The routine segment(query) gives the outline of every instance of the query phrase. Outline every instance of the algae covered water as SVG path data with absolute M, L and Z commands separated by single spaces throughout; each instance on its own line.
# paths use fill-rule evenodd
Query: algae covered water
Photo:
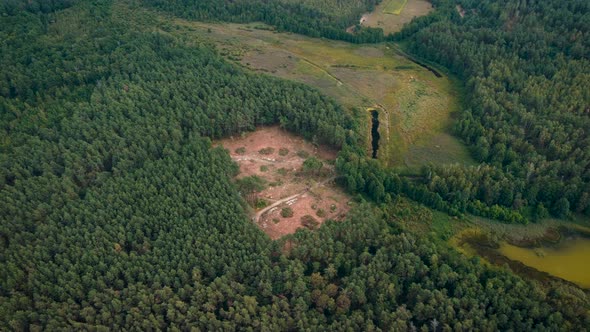
M 506 243 L 502 243 L 498 249 L 501 254 L 513 260 L 519 261 L 526 265 L 560 278 L 570 281 L 581 287 L 590 288 L 590 263 L 588 259 L 590 258 L 590 239 L 586 238 L 573 238 L 566 241 L 562 244 L 556 247 L 525 248 L 516 246 Z

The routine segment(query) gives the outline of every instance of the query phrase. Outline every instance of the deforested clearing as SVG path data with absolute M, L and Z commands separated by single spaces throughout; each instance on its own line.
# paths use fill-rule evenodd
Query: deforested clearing
M 329 219 L 342 220 L 349 208 L 350 198 L 334 184 L 335 174 L 332 165 L 338 151 L 326 146 L 312 143 L 277 126 L 259 128 L 255 131 L 221 140 L 215 143 L 227 149 L 231 157 L 240 167 L 237 180 L 255 176 L 263 181 L 263 188 L 254 192 L 241 193 L 253 208 L 252 219 L 272 240 L 293 233 L 302 226 L 302 217 L 312 215 L 319 224 Z M 289 217 L 281 216 L 281 210 L 288 207 L 294 212 Z M 316 161 L 317 168 L 310 167 L 306 160 Z

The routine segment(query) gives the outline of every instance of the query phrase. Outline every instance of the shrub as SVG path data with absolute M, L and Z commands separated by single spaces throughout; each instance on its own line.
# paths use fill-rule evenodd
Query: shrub
M 258 154 L 267 155 L 273 154 L 275 150 L 271 147 L 266 147 L 268 148 L 264 148 L 258 151 L 260 153 Z
M 288 155 L 289 151 L 287 148 L 280 148 L 279 150 L 279 154 L 280 156 L 284 156 Z
M 236 149 L 235 152 L 237 154 L 242 155 L 246 153 L 246 148 L 244 147 L 240 147 Z
M 280 179 L 274 182 L 269 183 L 269 186 L 274 187 L 278 187 L 283 185 L 285 183 Z
M 303 167 L 302 168 L 304 172 L 309 173 L 313 173 L 318 174 L 322 168 L 323 164 L 320 160 L 315 157 L 311 157 L 306 159 L 303 163 Z
M 236 186 L 238 190 L 243 196 L 248 203 L 252 206 L 256 206 L 257 202 L 257 192 L 261 191 L 265 188 L 266 182 L 265 180 L 255 175 L 253 176 L 246 177 L 236 180 Z
M 326 214 L 325 210 L 324 210 L 320 208 L 320 210 L 319 208 L 316 212 L 316 215 L 321 218 L 325 217 L 326 215 Z
M 258 198 L 256 201 L 255 206 L 255 208 L 260 209 L 265 207 L 269 204 L 268 203 L 266 200 Z
M 284 218 L 289 218 L 293 216 L 294 214 L 292 208 L 288 207 L 286 207 L 281 210 L 281 216 Z
M 303 150 L 298 150 L 296 154 L 301 158 L 305 159 L 309 157 L 309 153 L 308 152 Z
M 305 227 L 312 230 L 317 228 L 319 224 L 319 223 L 313 216 L 309 215 L 304 215 L 306 216 L 301 217 L 301 224 Z

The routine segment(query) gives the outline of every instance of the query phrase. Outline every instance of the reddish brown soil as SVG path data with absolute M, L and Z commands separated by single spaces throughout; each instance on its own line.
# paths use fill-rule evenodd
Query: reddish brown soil
M 254 219 L 259 225 L 273 240 L 288 234 L 294 233 L 301 225 L 301 217 L 305 215 L 311 215 L 320 223 L 327 219 L 340 219 L 348 210 L 349 198 L 338 188 L 332 184 L 320 184 L 324 181 L 334 176 L 333 167 L 328 162 L 336 158 L 337 151 L 326 146 L 315 146 L 309 142 L 276 126 L 260 128 L 254 132 L 244 134 L 239 137 L 232 137 L 218 141 L 215 145 L 221 145 L 229 151 L 230 157 L 240 165 L 240 172 L 238 178 L 255 175 L 267 180 L 267 187 L 257 195 L 270 205 L 284 198 L 299 194 L 292 202 L 284 203 Z M 324 162 L 324 166 L 320 174 L 310 175 L 301 173 L 302 165 L 305 159 L 298 155 L 298 151 L 304 151 L 311 156 L 315 156 Z M 289 218 L 280 217 L 280 211 L 287 203 L 294 210 L 294 216 Z M 326 216 L 318 218 L 312 204 L 326 211 Z M 261 154 L 260 150 L 269 148 L 275 149 L 271 154 Z M 281 156 L 278 151 L 285 148 L 289 150 L 288 154 Z M 332 212 L 330 208 L 333 203 L 337 208 Z M 242 153 L 235 151 L 243 147 Z M 272 221 L 278 219 L 278 223 Z
M 324 171 L 329 173 L 332 169 L 325 161 L 336 159 L 337 151 L 324 146 L 317 147 L 301 138 L 276 126 L 260 128 L 254 132 L 247 133 L 240 137 L 232 137 L 218 141 L 224 148 L 229 150 L 230 155 L 240 166 L 240 172 L 238 178 L 256 175 L 266 179 L 269 185 L 259 196 L 271 202 L 301 192 L 313 184 L 312 180 L 302 176 L 297 176 L 300 172 L 305 159 L 297 155 L 297 151 L 304 151 L 311 156 L 315 156 L 324 161 Z M 270 154 L 262 154 L 258 151 L 271 147 L 275 151 Z M 282 147 L 289 150 L 288 155 L 282 156 L 278 153 Z M 235 151 L 240 148 L 245 148 L 245 153 L 241 154 Z M 267 167 L 266 171 L 260 170 L 263 166 Z
M 301 223 L 301 218 L 307 215 L 314 217 L 320 224 L 329 219 L 335 220 L 339 220 L 343 219 L 349 209 L 348 203 L 349 199 L 341 190 L 333 185 L 320 186 L 270 210 L 266 213 L 262 215 L 258 222 L 260 227 L 273 239 L 277 239 L 287 234 L 293 233 L 299 228 L 303 227 Z M 281 210 L 288 205 L 294 212 L 292 217 L 285 218 L 281 216 Z M 317 211 L 321 209 L 325 211 L 325 215 L 321 217 L 317 215 Z

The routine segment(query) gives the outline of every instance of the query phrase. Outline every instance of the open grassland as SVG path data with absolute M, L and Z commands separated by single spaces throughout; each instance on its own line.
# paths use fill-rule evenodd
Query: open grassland
M 389 44 L 369 45 L 355 45 L 343 42 L 311 38 L 293 34 L 275 32 L 269 27 L 259 23 L 249 24 L 214 24 L 176 20 L 173 32 L 191 37 L 204 38 L 216 44 L 220 53 L 252 70 L 308 84 L 317 88 L 350 109 L 354 108 L 364 110 L 371 108 L 379 110 L 381 140 L 378 157 L 387 166 L 412 167 L 430 163 L 471 163 L 466 148 L 456 139 L 449 134 L 452 113 L 458 109 L 458 91 L 448 77 L 439 78 L 395 51 Z M 367 135 L 370 135 L 369 112 L 365 112 L 367 116 Z
M 410 22 L 413 18 L 426 15 L 433 10 L 431 3 L 425 0 L 386 0 L 376 7 L 374 11 L 363 16 L 361 24 L 364 26 L 379 28 L 383 29 L 384 33 L 387 34 L 393 33 L 401 30 L 404 24 Z M 395 9 L 399 7 L 399 10 Z
M 387 0 L 389 1 L 384 1 L 385 5 L 383 12 L 387 14 L 392 14 L 397 15 L 401 14 L 402 11 L 407 3 L 408 0 Z

